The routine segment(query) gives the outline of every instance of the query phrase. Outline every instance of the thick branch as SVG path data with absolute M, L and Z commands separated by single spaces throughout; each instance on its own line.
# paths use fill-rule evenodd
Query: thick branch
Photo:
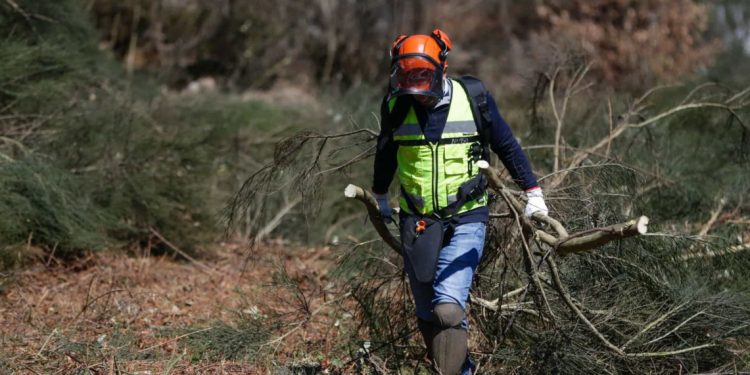
M 649 220 L 647 216 L 642 216 L 624 223 L 620 223 L 575 234 L 565 239 L 559 240 L 554 244 L 549 245 L 556 247 L 558 255 L 565 255 L 573 253 L 581 252 L 599 247 L 618 239 L 641 235 L 646 233 Z
M 345 189 L 344 194 L 347 198 L 353 198 L 363 203 L 367 209 L 369 218 L 381 238 L 395 251 L 400 255 L 401 253 L 401 248 L 400 241 L 393 236 L 383 221 L 380 215 L 376 200 L 369 192 L 353 184 L 349 184 Z

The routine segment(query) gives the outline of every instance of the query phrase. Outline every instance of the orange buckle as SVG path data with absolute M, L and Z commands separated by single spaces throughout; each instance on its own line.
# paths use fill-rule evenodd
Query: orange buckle
M 419 220 L 416 224 L 416 233 L 421 234 L 426 228 L 426 222 L 423 220 Z

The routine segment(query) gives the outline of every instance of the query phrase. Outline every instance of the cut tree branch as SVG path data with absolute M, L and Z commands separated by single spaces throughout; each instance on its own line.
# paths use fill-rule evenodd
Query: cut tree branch
M 630 237 L 647 233 L 648 218 L 644 216 L 621 223 L 576 233 L 569 235 L 562 224 L 550 216 L 535 214 L 532 218 L 538 222 L 547 224 L 556 231 L 558 237 L 537 228 L 525 217 L 521 217 L 521 222 L 525 229 L 533 233 L 544 243 L 552 247 L 558 255 L 565 255 L 593 249 L 618 239 Z M 481 161 L 476 164 L 488 178 L 490 185 L 517 212 L 523 212 L 523 205 L 504 185 L 497 170 L 489 166 L 487 162 Z
M 595 228 L 570 235 L 561 223 L 550 216 L 535 214 L 533 219 L 541 223 L 547 224 L 556 231 L 557 237 L 534 226 L 529 218 L 519 214 L 519 221 L 524 229 L 532 233 L 544 243 L 554 248 L 558 255 L 566 255 L 590 250 L 604 245 L 614 240 L 646 234 L 649 219 L 643 216 L 621 223 L 599 228 Z M 375 198 L 370 193 L 358 186 L 351 184 L 346 187 L 344 194 L 347 198 L 357 199 L 365 205 L 371 222 L 380 236 L 392 249 L 401 254 L 401 246 L 399 240 L 395 238 L 381 218 Z M 485 161 L 479 161 L 478 166 L 487 176 L 490 183 L 490 187 L 501 195 L 513 212 L 523 212 L 525 206 L 504 185 L 497 170 L 491 167 Z
M 353 184 L 349 184 L 345 189 L 344 193 L 345 197 L 358 200 L 364 204 L 368 212 L 369 219 L 382 239 L 395 251 L 400 255 L 402 251 L 400 241 L 393 236 L 381 217 L 376 200 L 369 192 Z

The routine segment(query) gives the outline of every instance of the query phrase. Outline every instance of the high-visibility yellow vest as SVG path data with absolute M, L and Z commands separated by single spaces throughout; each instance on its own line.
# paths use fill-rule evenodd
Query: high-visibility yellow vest
M 412 207 L 422 215 L 437 214 L 456 201 L 456 196 L 461 185 L 481 173 L 472 159 L 472 144 L 480 144 L 480 137 L 472 112 L 468 94 L 459 82 L 452 80 L 452 96 L 446 124 L 440 139 L 435 143 L 428 142 L 423 134 L 413 107 L 408 112 L 402 124 L 394 129 L 393 138 L 399 145 L 397 154 L 398 168 L 398 175 L 402 188 L 400 200 L 400 208 L 408 213 L 414 214 Z M 451 213 L 455 215 L 483 206 L 487 205 L 487 193 L 483 192 L 477 199 L 468 201 Z M 392 111 L 396 100 L 394 97 L 388 104 Z

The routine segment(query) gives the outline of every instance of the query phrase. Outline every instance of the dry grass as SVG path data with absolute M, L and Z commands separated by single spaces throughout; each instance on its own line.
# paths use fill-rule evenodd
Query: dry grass
M 255 249 L 250 256 L 237 246 L 218 246 L 211 260 L 205 262 L 211 270 L 163 257 L 131 257 L 111 252 L 94 254 L 69 266 L 48 268 L 41 264 L 15 273 L 0 286 L 0 332 L 0 373 L 4 369 L 24 373 L 104 373 L 266 373 L 279 366 L 286 366 L 315 359 L 318 364 L 334 360 L 338 339 L 352 324 L 344 304 L 352 303 L 328 277 L 327 272 L 333 265 L 334 258 L 329 248 L 290 248 L 277 244 Z M 260 354 L 254 357 L 222 358 L 221 351 L 210 356 L 198 351 L 197 342 L 210 342 L 212 330 L 243 329 L 250 325 L 267 334 L 260 346 Z

